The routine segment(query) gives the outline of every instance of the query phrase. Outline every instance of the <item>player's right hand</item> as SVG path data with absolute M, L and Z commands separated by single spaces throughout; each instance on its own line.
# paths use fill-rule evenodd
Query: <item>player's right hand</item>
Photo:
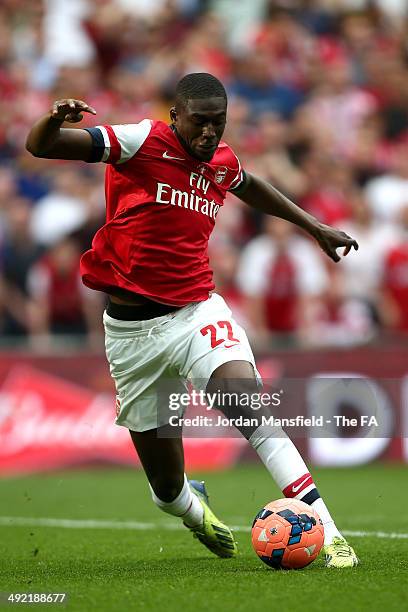
M 83 112 L 88 112 L 95 115 L 96 113 L 95 109 L 82 100 L 68 99 L 63 99 L 54 102 L 51 111 L 51 118 L 71 123 L 75 123 L 80 122 L 83 118 Z

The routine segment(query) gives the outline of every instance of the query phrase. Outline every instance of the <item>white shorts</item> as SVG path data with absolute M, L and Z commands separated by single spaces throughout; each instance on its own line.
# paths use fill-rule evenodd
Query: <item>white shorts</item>
M 172 392 L 185 393 L 187 383 L 191 381 L 195 388 L 205 389 L 214 370 L 226 362 L 240 360 L 249 362 L 253 365 L 256 375 L 260 379 L 245 331 L 233 320 L 231 311 L 221 296 L 213 294 L 207 301 L 189 304 L 173 313 L 145 321 L 124 321 L 115 319 L 104 313 L 105 341 L 106 353 L 117 394 L 116 408 L 117 412 L 116 423 L 138 432 L 154 429 L 167 423 L 168 417 L 178 413 L 158 409 L 158 397 L 163 387 L 163 381 L 170 381 Z M 182 408 L 178 414 L 182 416 Z

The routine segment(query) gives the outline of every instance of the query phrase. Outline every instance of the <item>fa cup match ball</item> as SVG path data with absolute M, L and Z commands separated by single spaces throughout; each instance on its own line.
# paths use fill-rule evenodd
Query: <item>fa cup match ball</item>
M 310 506 L 298 500 L 288 499 L 280 499 L 269 503 L 259 511 L 253 522 L 252 529 L 252 545 L 259 558 L 273 569 L 299 569 L 308 565 L 316 559 L 324 543 L 324 528 L 318 513 Z

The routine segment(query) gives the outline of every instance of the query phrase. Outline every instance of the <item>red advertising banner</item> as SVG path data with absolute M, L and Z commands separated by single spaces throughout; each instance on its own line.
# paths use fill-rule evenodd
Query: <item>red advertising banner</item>
M 117 463 L 138 465 L 138 460 L 127 430 L 114 424 L 114 395 L 110 393 L 98 393 L 28 365 L 14 365 L 4 381 L 0 394 L 0 474 L 5 475 L 47 470 L 92 463 Z M 222 440 L 202 439 L 186 439 L 185 444 L 186 460 L 191 469 L 216 469 L 228 466 L 235 462 L 242 451 L 243 439 L 227 438 Z
M 115 395 L 104 356 L 79 354 L 55 356 L 37 356 L 2 353 L 0 357 L 0 475 L 5 475 L 55 469 L 77 465 L 104 463 L 138 465 L 138 460 L 126 429 L 114 425 Z M 315 463 L 325 465 L 354 465 L 378 459 L 408 461 L 408 347 L 396 346 L 386 349 L 363 348 L 351 350 L 314 352 L 283 352 L 257 359 L 262 376 L 269 379 L 295 379 L 302 381 L 296 399 L 300 410 L 310 415 L 323 398 L 315 383 L 323 376 L 338 377 L 346 376 L 366 381 L 379 400 L 377 413 L 387 422 L 387 436 L 362 439 L 358 437 L 306 438 L 295 441 L 308 458 Z M 217 469 L 230 466 L 244 456 L 248 456 L 248 446 L 242 438 L 187 438 L 185 442 L 186 462 L 190 469 Z M 352 387 L 344 386 L 344 396 L 336 397 L 336 403 L 353 402 L 363 414 L 368 399 L 352 393 Z

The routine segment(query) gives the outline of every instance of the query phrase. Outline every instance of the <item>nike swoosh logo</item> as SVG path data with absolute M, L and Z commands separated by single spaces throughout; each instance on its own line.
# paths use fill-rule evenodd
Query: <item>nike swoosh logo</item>
M 292 486 L 292 492 L 294 493 L 298 492 L 303 485 L 310 479 L 310 476 L 309 476 L 303 480 L 300 484 L 296 486 Z
M 163 158 L 168 159 L 175 160 L 186 161 L 184 160 L 186 159 L 177 157 L 171 156 L 169 155 L 167 151 L 166 150 L 163 154 Z

